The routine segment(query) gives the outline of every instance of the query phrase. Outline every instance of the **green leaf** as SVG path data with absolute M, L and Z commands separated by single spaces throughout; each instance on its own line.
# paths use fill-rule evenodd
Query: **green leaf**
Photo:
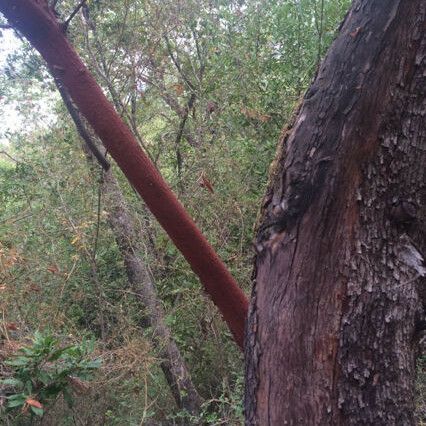
M 10 408 L 18 407 L 19 406 L 24 405 L 25 401 L 26 400 L 20 401 L 22 400 L 16 400 L 8 402 L 7 407 Z
M 6 366 L 7 365 L 14 366 L 23 366 L 29 364 L 31 361 L 31 359 L 27 357 L 21 356 L 20 356 L 11 360 L 5 361 Z
M 42 341 L 43 337 L 41 333 L 37 330 L 38 331 L 35 331 L 33 340 L 35 344 L 40 343 Z
M 87 341 L 87 346 L 86 353 L 88 353 L 88 354 L 93 352 L 95 347 L 95 340 L 96 339 L 92 338 L 91 339 Z
M 30 357 L 31 357 L 35 356 L 35 352 L 32 348 L 24 347 L 22 348 L 20 348 L 19 351 Z
M 48 357 L 48 361 L 52 362 L 58 359 L 66 352 L 72 347 L 72 345 L 68 345 L 70 346 L 65 347 L 54 352 Z
M 64 399 L 66 402 L 69 408 L 73 408 L 72 407 L 74 403 L 73 398 L 71 393 L 68 389 L 64 389 L 63 391 L 63 395 Z
M 42 415 L 43 417 L 44 411 L 44 410 L 40 408 L 32 406 L 30 406 L 31 410 L 32 411 L 37 415 L 41 417 Z
M 23 386 L 23 382 L 21 380 L 13 378 L 10 378 L 6 379 L 0 380 L 0 383 L 4 385 L 17 386 L 21 387 Z
M 52 380 L 52 376 L 48 373 L 46 371 L 40 370 L 37 375 L 38 379 L 44 384 L 49 384 Z
M 25 390 L 27 394 L 32 394 L 33 390 L 33 385 L 32 380 L 27 380 L 24 385 L 24 392 Z
M 13 401 L 11 400 L 16 400 L 20 399 L 24 401 L 25 401 L 27 397 L 26 396 L 25 394 L 21 393 L 17 394 L 14 394 L 7 397 L 8 400 Z
M 9 409 L 10 408 L 17 407 L 23 405 L 24 405 L 25 402 L 27 398 L 26 395 L 22 394 L 16 394 L 9 397 L 7 397 L 8 401 L 7 405 Z
M 42 394 L 47 398 L 53 397 L 62 392 L 66 384 L 60 383 L 61 382 L 57 383 L 54 383 L 43 389 Z
M 90 361 L 84 364 L 84 368 L 93 369 L 97 369 L 101 367 L 102 361 L 100 359 L 96 359 L 91 361 Z

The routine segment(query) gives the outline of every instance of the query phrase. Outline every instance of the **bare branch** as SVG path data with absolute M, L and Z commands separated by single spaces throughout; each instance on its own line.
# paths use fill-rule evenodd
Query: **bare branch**
M 67 19 L 66 21 L 65 21 L 61 24 L 62 30 L 65 33 L 67 30 L 70 22 L 78 12 L 81 8 L 86 2 L 88 0 L 81 0 L 81 1 L 73 11 Z
M 185 82 L 192 91 L 194 91 L 194 86 L 184 73 L 180 65 L 177 55 L 178 54 L 174 55 L 170 41 L 166 34 L 165 36 L 164 34 L 164 39 L 166 43 L 167 50 L 171 59 L 179 73 Z
M 21 162 L 17 160 L 10 155 L 5 151 L 0 151 L 0 155 L 1 154 L 7 157 L 11 160 L 16 163 L 20 163 Z

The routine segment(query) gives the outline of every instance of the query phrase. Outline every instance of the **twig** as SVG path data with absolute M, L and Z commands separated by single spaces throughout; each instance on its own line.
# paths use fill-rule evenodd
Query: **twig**
M 318 67 L 321 59 L 322 42 L 323 32 L 324 8 L 324 0 L 321 0 L 320 19 L 320 24 L 319 29 L 317 22 L 316 24 L 318 32 L 318 44 L 317 61 L 317 65 Z M 315 9 L 316 7 L 316 2 L 315 4 Z
M 132 121 L 129 117 L 126 109 L 115 90 L 112 84 L 108 73 L 110 68 L 105 60 L 102 50 L 98 40 L 96 31 L 93 29 L 94 38 L 95 42 L 95 46 L 100 57 L 101 68 L 90 46 L 88 38 L 88 30 L 85 31 L 85 39 L 87 48 L 94 64 L 99 75 L 105 82 L 110 93 L 116 110 L 126 121 L 131 127 L 133 134 L 146 153 L 157 168 L 157 166 L 146 144 Z
M 194 105 L 196 98 L 194 91 L 190 97 L 186 106 L 184 115 L 180 123 L 177 135 L 176 134 L 175 144 L 177 159 L 177 167 L 179 182 L 179 187 L 182 187 L 182 174 L 181 176 L 182 168 L 182 157 L 180 148 L 180 144 L 183 134 L 185 127 L 186 122 L 189 115 Z M 180 188 L 182 193 L 183 188 Z
M 7 24 L 0 24 L 0 29 L 13 29 L 13 27 L 11 25 Z
M 11 217 L 4 219 L 0 221 L 0 224 L 8 222 L 11 224 L 15 223 L 19 221 L 27 218 L 28 217 L 32 216 L 32 213 L 26 213 L 26 214 L 19 217 L 17 217 L 11 218 Z
M 100 177 L 98 189 L 97 212 L 97 219 L 95 235 L 93 246 L 92 258 L 94 262 L 95 260 L 96 262 L 96 256 L 98 243 L 99 235 L 100 224 L 101 208 L 102 192 L 103 178 L 104 178 L 103 174 L 103 170 L 101 170 L 100 175 Z
M 5 313 L 3 309 L 2 310 L 2 327 L 4 335 L 5 336 L 7 341 L 11 341 L 10 340 L 8 332 L 6 325 L 5 317 Z
M 194 86 L 184 73 L 181 67 L 178 59 L 177 52 L 176 53 L 176 58 L 173 53 L 171 44 L 169 39 L 166 34 L 165 36 L 164 34 L 164 39 L 166 43 L 167 50 L 171 59 L 179 73 L 190 89 L 193 91 L 195 90 Z
M 17 160 L 10 155 L 5 151 L 0 151 L 0 154 L 2 154 L 9 158 L 11 160 L 15 162 L 15 163 L 19 163 L 21 162 Z
M 55 314 L 53 323 L 55 323 L 58 316 L 61 310 L 60 302 L 62 301 L 64 290 L 67 283 L 73 274 L 75 270 L 77 263 L 79 259 L 75 259 L 70 271 L 66 275 L 66 277 L 62 284 L 58 300 L 59 301 L 57 304 L 58 308 L 56 314 Z
M 61 24 L 62 30 L 65 33 L 67 30 L 70 22 L 78 12 L 81 8 L 86 2 L 88 0 L 81 0 L 81 1 L 73 11 L 67 19 L 66 21 L 65 21 Z

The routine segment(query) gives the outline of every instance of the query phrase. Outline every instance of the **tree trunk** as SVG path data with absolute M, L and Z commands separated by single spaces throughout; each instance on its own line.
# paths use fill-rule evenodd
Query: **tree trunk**
M 221 260 L 202 234 L 147 156 L 142 150 L 128 128 L 123 122 L 65 36 L 64 26 L 58 23 L 54 11 L 49 8 L 47 0 L 0 0 L 0 10 L 14 28 L 22 33 L 39 52 L 46 61 L 52 75 L 64 85 L 79 110 L 90 124 L 108 151 L 115 160 L 135 189 L 142 197 L 151 211 L 187 260 L 193 270 L 199 277 L 205 289 L 221 312 L 239 346 L 243 347 L 245 321 L 248 307 L 247 299 Z
M 293 126 L 283 134 L 276 165 L 263 207 L 263 220 L 258 233 L 253 292 L 246 337 L 246 423 L 253 425 L 414 425 L 414 395 L 415 359 L 419 330 L 423 318 L 421 285 L 425 285 L 426 270 L 423 259 L 426 252 L 426 122 L 425 118 L 426 60 L 425 20 L 426 3 L 422 0 L 355 0 L 311 87 L 306 94 Z
M 155 347 L 160 358 L 160 365 L 174 397 L 178 407 L 187 410 L 190 414 L 195 415 L 201 411 L 201 399 L 192 381 L 185 362 L 164 321 L 164 313 L 157 295 L 152 275 L 140 255 L 142 248 L 140 243 L 141 237 L 137 231 L 126 200 L 118 182 L 100 150 L 99 145 L 91 135 L 80 117 L 79 113 L 72 103 L 67 91 L 56 81 L 57 87 L 80 136 L 85 143 L 84 148 L 91 164 L 95 157 L 105 171 L 102 182 L 102 192 L 105 198 L 104 203 L 108 216 L 109 223 L 124 261 L 130 288 L 137 298 L 141 311 L 142 324 L 146 327 L 152 327 Z
M 105 172 L 102 187 L 105 198 L 105 205 L 108 212 L 108 219 L 114 234 L 125 264 L 128 280 L 141 308 L 141 314 L 146 320 L 147 325 L 153 329 L 154 345 L 160 358 L 160 364 L 166 379 L 179 408 L 185 409 L 194 416 L 201 411 L 201 399 L 192 381 L 185 362 L 164 321 L 164 312 L 158 299 L 154 284 L 152 275 L 140 256 L 142 249 L 139 242 L 141 237 L 137 233 L 126 202 L 116 179 L 111 169 Z

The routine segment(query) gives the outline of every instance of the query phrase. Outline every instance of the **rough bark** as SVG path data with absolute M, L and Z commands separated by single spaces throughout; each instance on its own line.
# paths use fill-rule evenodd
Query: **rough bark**
M 192 381 L 186 364 L 164 320 L 165 315 L 157 294 L 152 274 L 142 258 L 141 238 L 132 218 L 129 207 L 118 182 L 109 166 L 103 175 L 102 186 L 102 192 L 104 196 L 104 207 L 108 214 L 108 221 L 124 261 L 130 289 L 137 299 L 141 311 L 142 323 L 146 329 L 151 326 L 154 340 L 153 344 L 160 358 L 161 367 L 178 407 L 186 410 L 193 415 L 200 413 L 202 400 L 197 391 Z M 100 151 L 99 145 L 92 136 L 81 119 L 79 113 L 72 103 L 66 90 L 57 81 L 57 87 L 81 138 L 83 139 L 90 163 L 95 158 L 104 169 L 108 163 Z
M 189 216 L 149 159 L 140 147 L 131 132 L 123 122 L 67 39 L 53 12 L 49 8 L 47 2 L 42 0 L 0 0 L 0 10 L 14 28 L 21 32 L 39 52 L 46 61 L 51 73 L 64 84 L 77 107 L 90 124 L 108 151 L 115 160 L 135 189 L 142 197 L 151 211 L 187 260 L 193 270 L 199 277 L 206 291 L 220 310 L 237 343 L 242 349 L 243 345 L 245 320 L 248 306 L 247 299 L 223 263 Z
M 426 138 L 425 101 L 426 77 L 425 2 L 421 0 L 356 0 L 340 29 L 340 34 L 333 44 L 305 98 L 292 128 L 283 134 L 276 172 L 264 202 L 262 224 L 259 228 L 253 290 L 246 337 L 246 423 L 252 425 L 414 425 L 414 396 L 415 358 L 419 327 L 423 315 L 421 294 L 418 286 L 425 286 L 426 220 L 426 190 L 425 186 Z

